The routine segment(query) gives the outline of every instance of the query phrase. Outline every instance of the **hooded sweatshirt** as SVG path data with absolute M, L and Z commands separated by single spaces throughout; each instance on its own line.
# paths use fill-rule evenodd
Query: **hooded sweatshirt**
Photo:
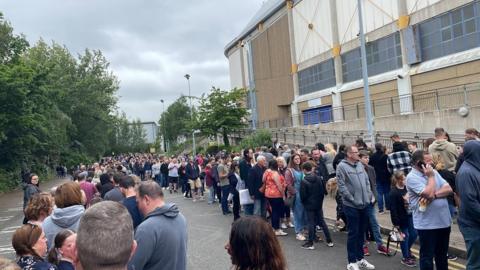
M 468 141 L 464 147 L 464 152 L 465 160 L 460 169 L 456 177 L 456 185 L 457 191 L 460 197 L 460 209 L 458 221 L 459 225 L 465 227 L 472 227 L 478 229 L 480 228 L 480 141 Z
M 445 169 L 452 171 L 456 168 L 455 167 L 458 157 L 458 152 L 456 148 L 455 144 L 452 143 L 445 140 L 436 140 L 430 145 L 428 150 L 432 154 L 438 153 L 443 159 L 445 164 Z
M 316 175 L 312 173 L 305 174 L 304 178 L 301 182 L 300 191 L 300 195 L 301 201 L 305 209 L 309 211 L 314 211 L 322 209 L 323 202 L 324 198 L 324 186 L 321 177 Z
M 142 270 L 166 269 L 171 270 L 186 270 L 187 232 L 186 219 L 179 211 L 178 207 L 174 204 L 167 204 L 162 207 L 156 209 L 147 215 L 144 220 L 137 228 L 135 235 L 135 239 L 138 245 L 136 252 L 129 264 L 129 269 Z
M 359 209 L 363 209 L 371 203 L 373 194 L 372 193 L 370 186 L 369 178 L 364 168 L 363 164 L 357 161 L 353 164 L 344 159 L 340 163 L 337 167 L 337 180 L 339 191 L 342 197 L 343 203 L 346 206 L 355 208 Z
M 48 250 L 50 250 L 54 241 L 54 239 L 57 233 L 65 229 L 71 230 L 75 232 L 77 231 L 80 219 L 83 216 L 85 209 L 82 205 L 74 205 L 69 207 L 61 208 L 56 208 L 50 216 L 45 219 L 42 225 L 43 230 L 47 238 L 48 242 L 47 241 Z

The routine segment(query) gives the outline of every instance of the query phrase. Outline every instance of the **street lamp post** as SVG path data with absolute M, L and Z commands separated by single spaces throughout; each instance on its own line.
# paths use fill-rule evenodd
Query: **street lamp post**
M 359 30 L 361 55 L 362 73 L 364 85 L 364 91 L 365 109 L 367 126 L 369 139 L 372 145 L 376 144 L 375 143 L 375 138 L 374 123 L 371 105 L 369 88 L 368 75 L 366 50 L 364 29 L 363 28 L 363 24 L 361 0 L 357 0 L 358 6 Z
M 163 139 L 163 143 L 164 151 L 167 152 L 166 144 L 165 131 L 166 131 L 165 124 L 165 106 L 164 101 L 162 98 L 160 101 L 162 104 L 163 109 L 162 110 L 162 121 L 163 137 L 162 135 Z
M 190 80 L 189 80 L 191 76 L 189 74 L 185 74 L 184 76 L 187 80 L 188 84 L 188 92 L 190 107 L 190 114 L 191 120 L 193 123 L 193 113 L 192 100 L 191 91 Z M 192 145 L 193 149 L 192 153 L 192 157 L 194 160 L 196 155 L 195 136 L 195 132 L 197 131 L 192 131 Z

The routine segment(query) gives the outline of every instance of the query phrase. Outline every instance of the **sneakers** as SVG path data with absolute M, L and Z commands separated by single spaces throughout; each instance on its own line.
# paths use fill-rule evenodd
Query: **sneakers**
M 285 236 L 289 234 L 285 232 L 281 229 L 279 229 L 275 231 L 275 235 L 278 236 Z
M 298 233 L 297 235 L 296 233 L 296 239 L 300 241 L 305 241 L 306 239 L 306 238 L 302 233 Z
M 386 213 L 382 210 L 380 210 L 379 213 L 379 215 L 384 215 Z
M 294 224 L 291 222 L 290 222 L 286 225 L 290 228 L 294 228 Z
M 459 258 L 456 256 L 451 254 L 447 254 L 447 256 L 448 260 L 453 261 L 455 261 Z
M 315 249 L 313 243 L 308 241 L 301 246 L 303 249 L 311 250 L 314 250 Z
M 357 264 L 359 268 L 371 270 L 375 269 L 375 266 L 371 264 L 367 261 L 364 259 L 363 259 L 359 261 L 358 260 Z
M 401 260 L 401 264 L 402 264 L 408 267 L 416 267 L 416 262 L 410 258 L 402 258 Z
M 286 224 L 285 223 L 281 223 L 280 225 L 281 229 L 287 229 L 288 228 Z
M 328 242 L 327 245 L 329 247 L 333 247 L 334 245 L 334 243 L 332 242 Z
M 363 248 L 364 256 L 370 256 L 370 255 L 369 251 L 368 246 L 364 246 Z
M 389 254 L 389 250 L 384 246 L 382 245 L 377 248 L 377 253 L 382 254 L 388 256 Z
M 359 270 L 359 265 L 358 267 L 357 263 L 349 263 L 347 266 L 347 270 Z

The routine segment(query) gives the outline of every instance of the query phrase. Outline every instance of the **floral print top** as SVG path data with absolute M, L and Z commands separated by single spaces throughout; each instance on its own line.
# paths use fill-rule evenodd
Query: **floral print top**
M 22 256 L 17 259 L 17 263 L 22 269 L 23 270 L 57 270 L 57 269 L 54 265 L 47 262 L 43 260 L 33 256 Z

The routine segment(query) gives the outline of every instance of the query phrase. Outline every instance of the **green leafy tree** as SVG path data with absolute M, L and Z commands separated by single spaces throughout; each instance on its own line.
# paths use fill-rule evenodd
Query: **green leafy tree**
M 179 136 L 187 136 L 189 133 L 189 129 L 191 121 L 190 114 L 190 107 L 188 106 L 186 97 L 180 96 L 175 102 L 170 105 L 164 113 L 163 112 L 159 121 L 160 128 L 160 132 L 169 143 L 171 145 L 175 145 Z
M 229 91 L 222 90 L 218 88 L 213 87 L 207 96 L 202 97 L 193 125 L 202 131 L 203 134 L 215 136 L 220 133 L 222 135 L 225 147 L 230 145 L 228 136 L 232 131 L 244 128 L 247 124 L 245 120 L 248 114 L 248 113 L 243 103 L 246 96 L 246 91 L 243 89 L 238 89 L 236 88 Z

